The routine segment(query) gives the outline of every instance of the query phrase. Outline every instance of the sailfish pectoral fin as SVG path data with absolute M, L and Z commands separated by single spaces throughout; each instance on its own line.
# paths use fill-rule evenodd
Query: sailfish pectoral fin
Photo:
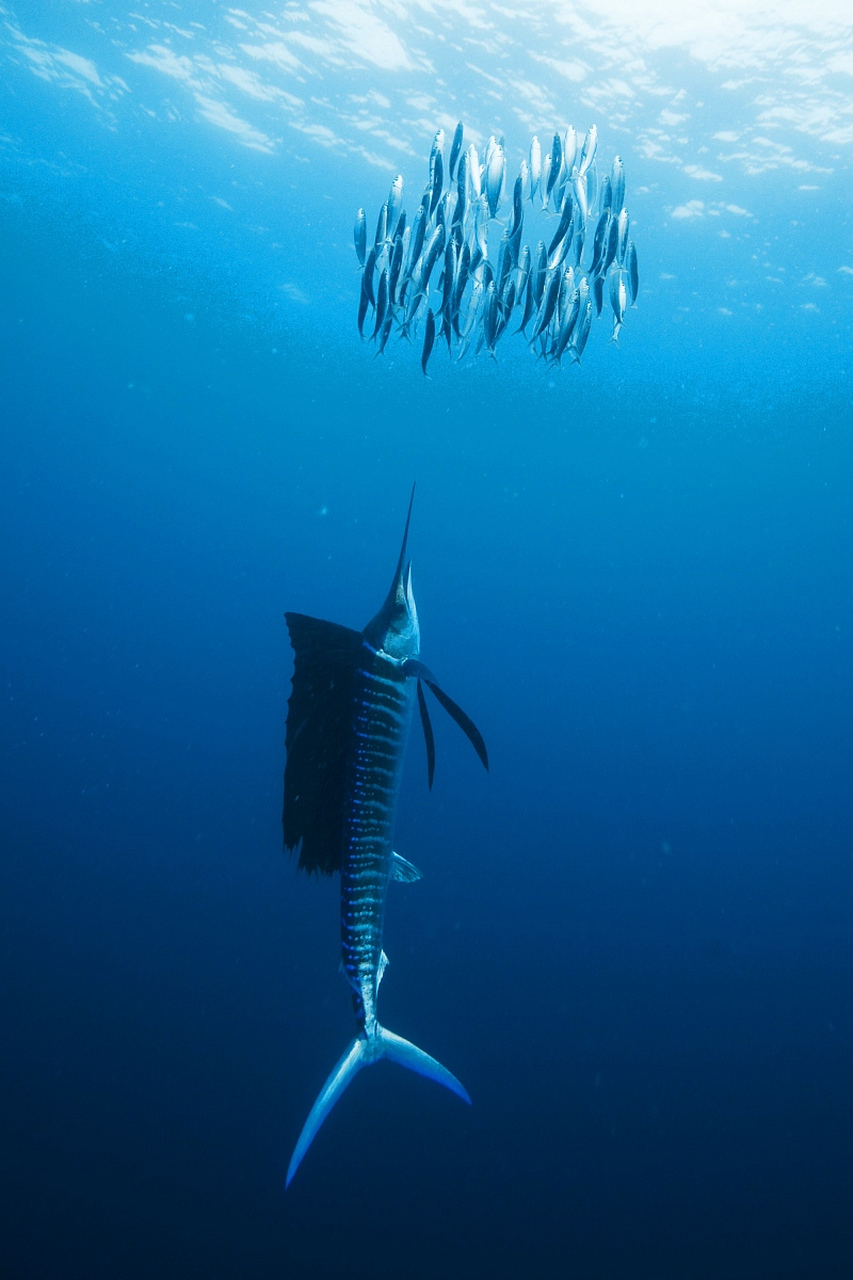
M 340 1096 L 360 1069 L 384 1057 L 444 1086 L 470 1105 L 471 1099 L 464 1087 L 443 1065 L 413 1044 L 376 1024 L 372 1037 L 361 1035 L 354 1039 L 326 1081 L 306 1120 L 292 1156 L 286 1176 L 286 1189 L 289 1185 L 319 1129 Z
M 417 697 L 420 716 L 425 741 L 428 769 L 428 784 L 430 791 L 433 785 L 435 768 L 435 741 L 426 701 L 423 691 L 421 680 L 417 679 Z
M 489 766 L 487 750 L 482 735 L 468 715 L 433 681 L 427 680 L 427 685 L 442 706 L 460 727 L 469 739 L 484 767 L 488 772 Z
M 465 733 L 487 771 L 489 767 L 487 751 L 483 737 L 471 719 L 438 685 L 430 669 L 416 659 L 409 659 L 402 665 L 405 675 L 418 679 L 418 699 L 427 747 L 428 762 L 431 787 L 434 770 L 435 751 L 433 735 L 421 687 L 421 681 L 427 685 L 440 704 Z

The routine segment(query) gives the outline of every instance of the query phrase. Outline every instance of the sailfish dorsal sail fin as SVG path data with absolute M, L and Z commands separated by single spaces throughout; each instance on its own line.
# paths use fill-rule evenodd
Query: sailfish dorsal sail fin
M 295 663 L 287 714 L 283 820 L 284 844 L 292 852 L 299 846 L 299 868 L 329 874 L 341 869 L 342 825 L 346 771 L 354 704 L 354 682 L 363 650 L 362 634 L 345 627 L 289 611 L 285 616 L 295 656 Z

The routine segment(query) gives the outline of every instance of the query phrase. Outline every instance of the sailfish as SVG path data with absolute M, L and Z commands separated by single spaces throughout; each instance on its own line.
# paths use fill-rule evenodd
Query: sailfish
M 484 740 L 473 722 L 439 686 L 430 670 L 420 661 L 420 634 L 407 551 L 414 491 L 413 487 L 400 553 L 391 587 L 380 610 L 361 632 L 290 611 L 285 616 L 295 660 L 286 724 L 283 824 L 285 848 L 298 852 L 300 870 L 340 876 L 341 966 L 352 992 L 357 1033 L 324 1084 L 304 1124 L 287 1171 L 286 1186 L 290 1184 L 315 1135 L 348 1084 L 363 1067 L 386 1058 L 438 1082 L 470 1104 L 466 1090 L 451 1072 L 420 1048 L 381 1026 L 377 1017 L 377 994 L 388 961 L 382 946 L 387 887 L 391 880 L 410 882 L 420 879 L 419 870 L 393 850 L 393 833 L 408 731 L 417 700 L 426 746 L 429 788 L 433 787 L 435 743 L 424 692 L 425 685 L 466 734 L 487 771 L 488 758 Z

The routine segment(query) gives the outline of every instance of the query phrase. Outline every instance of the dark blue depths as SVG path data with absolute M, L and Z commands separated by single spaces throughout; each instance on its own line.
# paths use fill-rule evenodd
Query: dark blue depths
M 850 440 L 844 386 L 781 394 L 758 361 L 734 384 L 680 384 L 663 358 L 630 382 L 611 352 L 598 351 L 569 396 L 537 375 L 484 370 L 423 384 L 416 368 L 393 371 L 316 333 L 284 335 L 276 354 L 201 317 L 191 327 L 159 294 L 9 218 L 20 252 L 3 266 L 2 599 L 2 989 L 2 1277 L 222 1277 L 838 1277 L 851 1275 L 852 979 Z M 436 719 L 438 769 L 430 797 L 422 744 L 411 738 L 396 847 L 425 872 L 421 883 L 389 888 L 382 1021 L 447 1062 L 471 1090 L 472 1108 L 385 1063 L 361 1075 L 328 1120 L 286 1197 L 281 1189 L 288 1155 L 323 1074 L 351 1033 L 351 1001 L 338 969 L 338 885 L 299 878 L 279 847 L 282 747 L 290 662 L 282 613 L 289 607 L 361 628 L 385 595 L 412 478 L 419 481 L 411 546 L 425 660 L 485 732 L 493 769 L 486 778 L 456 728 Z

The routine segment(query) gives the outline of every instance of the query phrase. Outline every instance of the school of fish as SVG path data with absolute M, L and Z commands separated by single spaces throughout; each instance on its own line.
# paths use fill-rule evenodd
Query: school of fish
M 639 288 L 638 261 L 625 202 L 625 169 L 618 155 L 601 181 L 596 163 L 597 130 L 555 132 L 549 151 L 534 136 L 514 182 L 508 207 L 507 161 L 503 142 L 490 136 L 481 158 L 474 143 L 465 147 L 463 124 L 457 124 L 447 156 L 445 130 L 437 130 L 431 149 L 427 182 L 411 223 L 403 206 L 403 176 L 397 175 L 378 216 L 371 244 L 365 209 L 358 209 L 354 230 L 355 251 L 362 269 L 357 320 L 360 335 L 375 342 L 381 354 L 392 335 L 421 343 L 421 367 L 425 376 L 434 350 L 443 340 L 456 360 L 485 351 L 494 358 L 497 344 L 506 333 L 522 334 L 535 354 L 549 364 L 580 363 L 594 321 L 605 310 L 612 314 L 612 339 L 617 342 L 629 306 L 635 304 Z M 536 248 L 521 243 L 527 204 L 544 229 Z

